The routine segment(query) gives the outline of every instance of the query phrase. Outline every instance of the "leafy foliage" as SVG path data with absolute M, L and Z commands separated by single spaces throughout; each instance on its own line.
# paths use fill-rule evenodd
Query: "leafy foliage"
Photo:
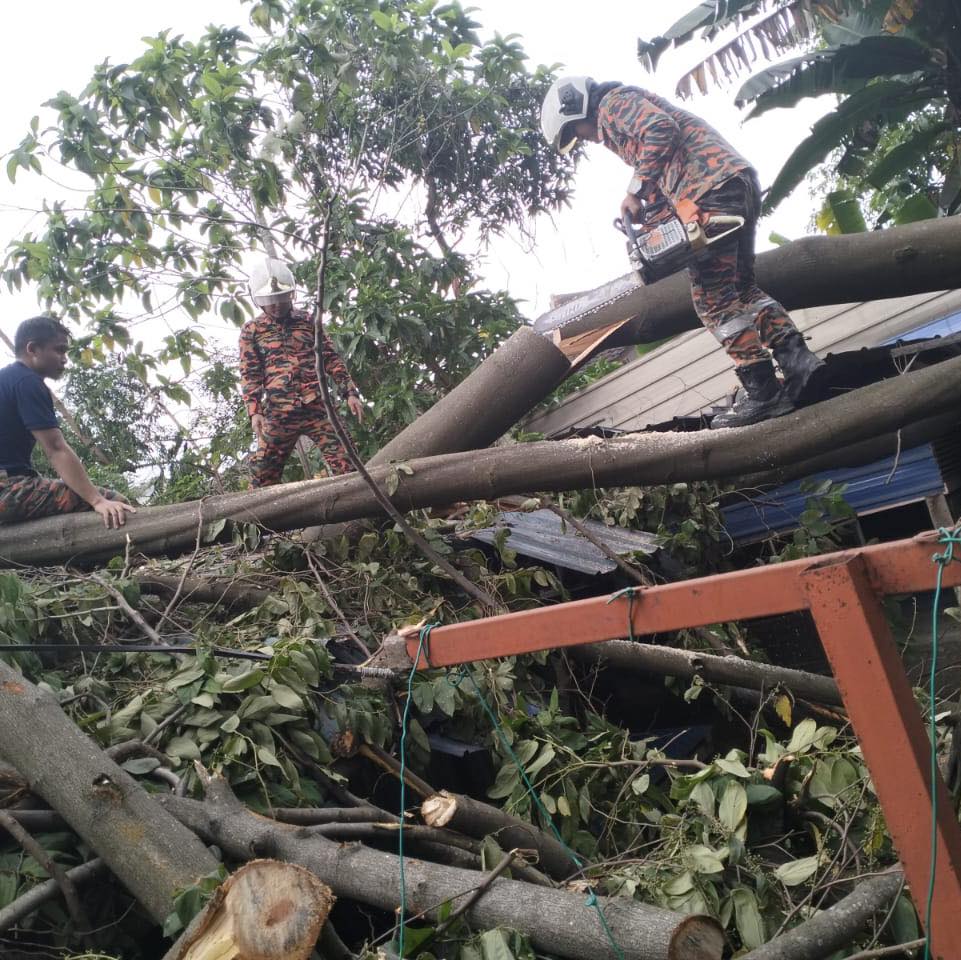
M 315 298 L 318 253 L 330 203 L 332 238 L 324 305 L 335 319 L 329 326 L 371 408 L 366 426 L 357 432 L 361 449 L 369 454 L 475 367 L 520 322 L 515 304 L 507 296 L 478 289 L 471 259 L 491 236 L 563 203 L 569 194 L 573 163 L 550 150 L 538 133 L 536 110 L 552 75 L 543 67 L 532 71 L 515 36 L 479 40 L 478 25 L 460 5 L 409 0 L 383 7 L 369 0 L 332 4 L 311 0 L 274 0 L 249 5 L 257 40 L 238 27 L 212 28 L 197 41 L 161 33 L 129 64 L 101 63 L 80 95 L 61 92 L 48 102 L 56 123 L 42 130 L 38 118 L 6 164 L 10 178 L 62 165 L 85 176 L 90 188 L 81 205 L 49 204 L 38 227 L 11 245 L 3 275 L 9 287 L 34 286 L 43 305 L 80 325 L 76 356 L 85 369 L 109 356 L 179 421 L 184 407 L 203 396 L 197 381 L 184 380 L 216 352 L 199 325 L 218 317 L 220 344 L 251 312 L 244 295 L 245 266 L 264 250 L 291 260 L 307 299 Z M 150 457 L 171 464 L 184 451 L 209 474 L 239 452 L 213 449 L 175 424 L 175 443 L 151 444 Z M 216 389 L 225 398 L 235 392 L 233 372 L 221 364 Z M 136 339 L 136 329 L 157 330 L 159 321 L 171 331 L 159 341 Z

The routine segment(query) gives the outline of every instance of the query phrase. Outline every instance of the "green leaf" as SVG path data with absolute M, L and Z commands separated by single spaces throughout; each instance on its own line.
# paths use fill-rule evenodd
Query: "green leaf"
M 751 775 L 740 760 L 725 758 L 718 758 L 714 760 L 714 765 L 724 772 L 743 779 L 749 779 Z
M 748 949 L 755 949 L 761 946 L 765 941 L 764 924 L 760 912 L 756 896 L 750 889 L 743 887 L 737 887 L 730 893 L 734 905 L 736 926 L 743 945 Z
M 190 760 L 199 760 L 201 756 L 199 748 L 195 741 L 189 735 L 182 735 L 173 738 L 166 744 L 164 751 L 167 755 L 177 759 Z
M 810 879 L 817 871 L 820 861 L 818 856 L 811 856 L 783 864 L 775 870 L 775 874 L 779 880 L 787 886 L 795 886 L 803 883 Z
M 393 24 L 391 19 L 385 12 L 378 10 L 373 10 L 371 13 L 371 17 L 375 24 L 381 29 L 387 32 L 393 32 Z
M 692 845 L 684 849 L 682 855 L 685 861 L 697 873 L 709 874 L 722 872 L 724 868 L 723 860 L 717 851 L 703 845 Z
M 260 668 L 254 668 L 241 674 L 231 677 L 222 684 L 222 688 L 224 692 L 241 692 L 249 689 L 262 682 L 265 677 L 264 671 Z
M 838 190 L 830 192 L 827 196 L 826 202 L 832 213 L 834 222 L 841 234 L 861 233 L 867 231 L 867 226 L 857 199 L 849 190 Z M 822 521 L 822 526 L 826 526 Z
M 223 733 L 232 733 L 238 728 L 240 721 L 239 715 L 235 713 L 229 717 L 222 723 L 220 728 Z
M 701 811 L 704 815 L 713 819 L 715 815 L 716 797 L 714 791 L 709 782 L 705 781 L 701 781 L 696 784 L 690 793 L 689 801 L 695 804 Z
M 279 762 L 273 749 L 266 746 L 259 746 L 257 749 L 257 756 L 260 761 L 266 765 L 275 766 L 282 769 L 281 765 Z
M 945 132 L 950 129 L 950 124 L 942 123 L 915 132 L 913 135 L 884 154 L 870 170 L 864 181 L 879 190 L 892 180 L 923 159 L 932 149 Z
M 501 799 L 510 796 L 520 782 L 520 775 L 513 763 L 509 763 L 502 766 L 498 772 L 497 776 L 493 785 L 487 790 L 487 796 L 492 799 Z
M 894 219 L 896 224 L 900 225 L 934 218 L 938 216 L 938 210 L 927 195 L 923 193 L 917 193 L 903 202 L 896 213 Z
M 891 923 L 895 941 L 904 943 L 910 942 L 919 938 L 921 934 L 917 914 L 908 896 L 902 895 L 898 899 L 894 907 Z
M 746 789 L 738 782 L 729 782 L 724 791 L 718 809 L 718 818 L 727 829 L 732 832 L 740 825 L 746 813 L 748 805 Z
M 484 960 L 515 960 L 514 955 L 510 948 L 506 933 L 498 928 L 484 932 L 479 939 L 479 945 Z
M 768 784 L 749 784 L 746 788 L 747 803 L 749 807 L 762 807 L 776 804 L 783 801 L 783 795 L 778 789 Z
M 142 757 L 129 760 L 125 762 L 121 765 L 123 769 L 132 775 L 144 775 L 149 773 L 156 769 L 160 766 L 160 761 L 154 757 Z
M 294 710 L 304 710 L 304 705 L 302 697 L 289 687 L 283 684 L 275 683 L 270 688 L 269 693 L 276 703 L 285 709 Z
M 812 718 L 806 718 L 799 723 L 794 729 L 791 739 L 787 747 L 787 752 L 797 754 L 806 752 L 816 742 L 817 736 L 817 724 Z

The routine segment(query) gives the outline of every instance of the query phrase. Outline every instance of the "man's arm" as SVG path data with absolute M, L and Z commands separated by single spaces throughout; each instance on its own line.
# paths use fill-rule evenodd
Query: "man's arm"
M 239 363 L 242 397 L 255 434 L 262 441 L 263 425 L 263 412 L 261 404 L 265 380 L 262 356 L 257 349 L 252 325 L 248 323 L 243 326 L 240 333 L 239 356 Z
M 106 527 L 118 527 L 125 524 L 127 512 L 136 512 L 133 507 L 120 501 L 109 500 L 103 496 L 91 482 L 82 464 L 76 454 L 67 442 L 59 428 L 31 430 L 31 432 L 44 451 L 50 463 L 67 486 L 103 518 Z

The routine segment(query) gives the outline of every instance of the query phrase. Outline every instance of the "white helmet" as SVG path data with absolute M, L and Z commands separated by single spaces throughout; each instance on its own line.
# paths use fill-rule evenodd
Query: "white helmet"
M 294 276 L 289 268 L 283 261 L 267 257 L 251 271 L 249 286 L 251 297 L 255 305 L 264 306 L 280 302 L 286 299 L 292 299 L 295 288 Z
M 589 94 L 595 82 L 589 76 L 560 77 L 553 83 L 544 99 L 541 110 L 541 129 L 546 141 L 563 154 L 569 153 L 578 141 L 569 128 L 565 131 L 568 124 L 574 121 L 586 118 L 588 114 Z

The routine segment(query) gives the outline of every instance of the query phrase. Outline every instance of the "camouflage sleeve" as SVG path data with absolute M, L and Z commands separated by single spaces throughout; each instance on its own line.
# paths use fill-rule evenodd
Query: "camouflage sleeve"
M 327 373 L 336 383 L 341 397 L 346 398 L 351 395 L 359 396 L 359 392 L 349 373 L 343 360 L 337 351 L 330 337 L 324 334 L 323 355 L 324 366 Z
M 669 114 L 658 108 L 643 96 L 634 96 L 622 103 L 619 110 L 611 111 L 607 121 L 623 136 L 634 144 L 633 161 L 636 180 L 649 186 L 657 183 L 661 177 L 680 140 L 681 131 L 677 123 Z
M 239 357 L 241 388 L 243 399 L 248 415 L 252 416 L 262 413 L 261 402 L 264 386 L 264 373 L 262 357 L 257 349 L 252 325 L 248 323 L 243 326 L 240 334 Z

